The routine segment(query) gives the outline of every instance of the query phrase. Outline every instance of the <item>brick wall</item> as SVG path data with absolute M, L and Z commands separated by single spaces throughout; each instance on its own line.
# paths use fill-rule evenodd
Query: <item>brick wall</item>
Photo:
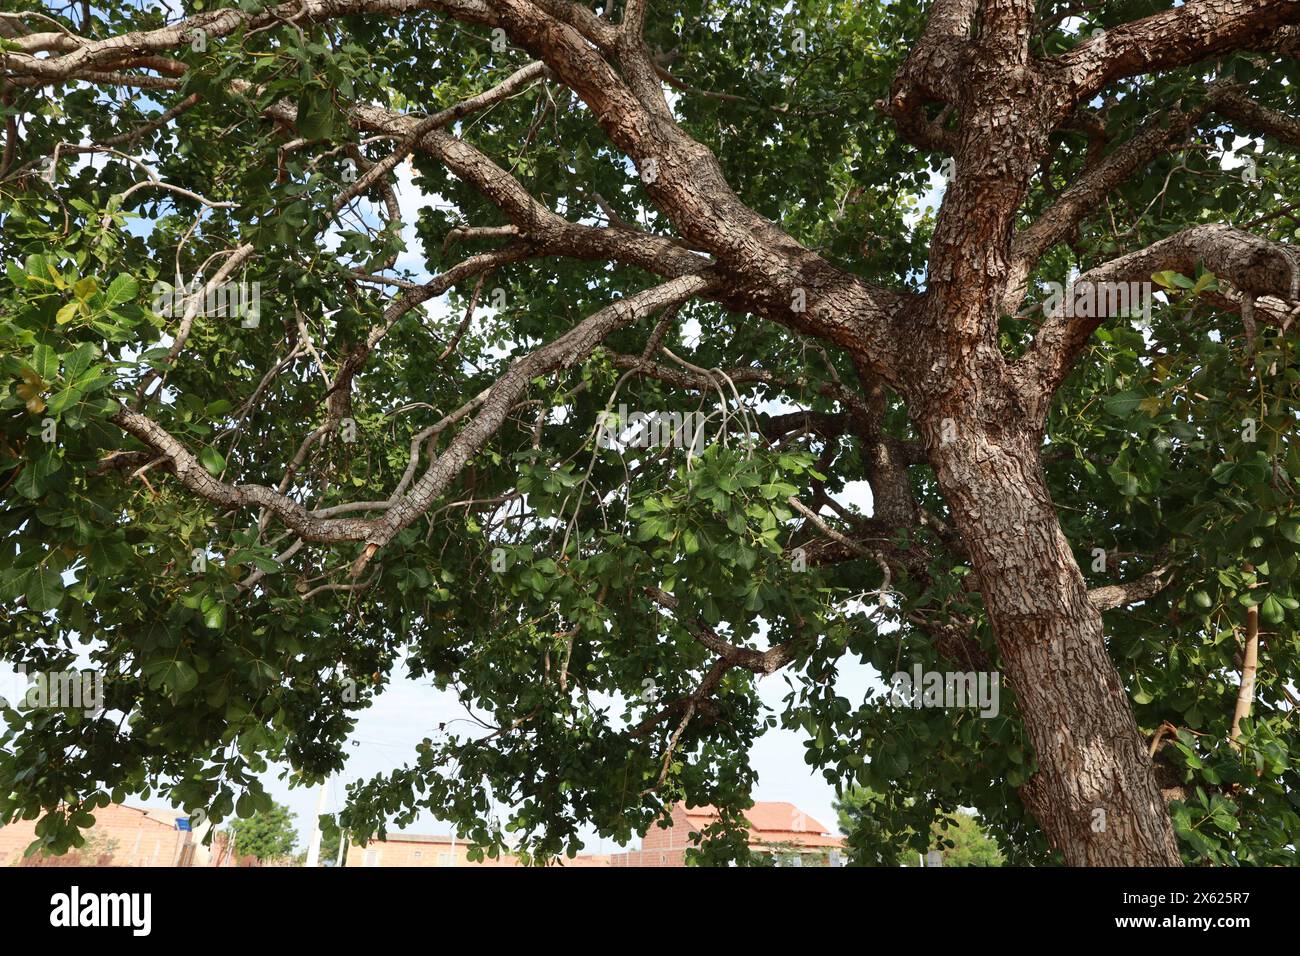
M 514 856 L 503 856 L 494 860 L 485 856 L 481 863 L 468 860 L 469 844 L 458 840 L 454 846 L 449 841 L 443 842 L 441 838 L 406 838 L 396 833 L 388 841 L 373 840 L 365 847 L 350 844 L 345 863 L 346 867 L 423 867 L 476 866 L 513 868 L 521 865 Z M 612 866 L 610 857 L 601 855 L 580 855 L 572 859 L 565 859 L 553 865 L 564 867 Z
M 750 823 L 749 842 L 752 851 L 760 853 L 798 848 L 799 864 L 807 866 L 824 866 L 828 864 L 829 854 L 840 847 L 843 840 L 824 834 L 820 824 L 789 803 L 760 803 L 746 813 Z M 715 815 L 711 808 L 701 808 L 688 813 L 679 802 L 671 809 L 671 827 L 661 828 L 656 824 L 652 825 L 642 840 L 641 849 L 611 855 L 609 865 L 641 867 L 682 867 L 686 865 L 686 850 L 695 845 L 690 835 L 702 831 L 713 821 Z
M 88 841 L 98 841 L 94 848 L 88 843 L 83 852 L 100 852 L 101 847 L 111 847 L 111 866 L 171 866 L 175 864 L 186 833 L 175 829 L 174 821 L 169 824 L 155 817 L 169 814 L 171 818 L 181 816 L 181 812 L 165 811 L 149 811 L 118 805 L 111 806 L 94 811 L 96 823 L 88 835 Z M 26 848 L 35 838 L 36 820 L 0 826 L 0 866 L 11 866 L 19 863 Z
M 459 840 L 454 846 L 447 842 L 406 841 L 395 834 L 392 839 L 385 841 L 373 840 L 365 847 L 350 845 L 346 859 L 346 867 L 426 867 L 449 866 L 517 866 L 516 861 L 512 858 L 493 860 L 486 857 L 482 863 L 471 862 L 468 858 L 469 845 Z
M 694 845 L 690 839 L 690 833 L 697 829 L 689 820 L 681 805 L 677 803 L 672 810 L 672 827 L 661 828 L 656 824 L 652 825 L 642 840 L 642 849 L 612 854 L 610 860 L 612 866 L 650 867 L 685 867 L 686 849 Z

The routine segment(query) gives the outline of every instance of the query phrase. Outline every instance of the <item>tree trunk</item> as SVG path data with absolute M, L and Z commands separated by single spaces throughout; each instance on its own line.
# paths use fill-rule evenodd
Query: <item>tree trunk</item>
M 1007 683 L 1014 689 L 1022 718 L 1036 752 L 1039 770 L 1021 794 L 1052 845 L 1071 866 L 1178 866 L 1180 859 L 1170 819 L 1120 680 L 1104 643 L 1101 616 L 1088 599 L 1086 585 L 1061 528 L 1041 470 L 1038 434 L 1014 424 L 1014 415 L 982 415 L 980 419 L 933 418 L 924 425 L 940 484 L 969 549 L 997 641 Z

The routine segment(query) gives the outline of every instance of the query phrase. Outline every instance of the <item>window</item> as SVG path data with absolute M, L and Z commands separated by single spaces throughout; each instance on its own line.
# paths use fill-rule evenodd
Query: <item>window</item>
M 380 851 L 372 849 L 368 849 L 365 854 L 364 863 L 364 867 L 379 867 Z

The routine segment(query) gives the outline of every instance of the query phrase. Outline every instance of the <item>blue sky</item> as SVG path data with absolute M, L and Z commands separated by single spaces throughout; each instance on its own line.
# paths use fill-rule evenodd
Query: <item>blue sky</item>
M 471 724 L 457 724 L 467 716 L 453 693 L 436 691 L 428 682 L 408 679 L 400 663 L 389 687 L 362 716 L 348 746 L 349 762 L 345 772 L 328 784 L 327 811 L 340 807 L 346 783 L 383 773 L 412 759 L 416 744 L 433 734 L 440 723 L 467 733 Z M 833 788 L 804 762 L 804 734 L 778 728 L 764 733 L 750 755 L 759 778 L 755 799 L 792 802 L 834 831 Z M 408 251 L 398 260 L 397 269 L 409 270 L 417 281 L 429 280 L 414 229 L 420 207 L 442 203 L 438 197 L 425 194 L 413 178 L 409 164 L 399 165 L 397 186 Z M 304 844 L 316 808 L 317 789 L 291 789 L 277 777 L 280 768 L 265 775 L 264 782 L 274 797 L 294 810 Z M 856 705 L 870 692 L 884 689 L 875 674 L 865 666 L 847 659 L 842 662 L 837 691 Z M 760 697 L 777 713 L 789 686 L 787 678 L 779 672 L 758 682 Z M 908 219 L 911 226 L 927 206 L 937 206 L 942 197 L 943 179 L 935 174 L 929 190 L 918 198 L 917 212 Z M 870 494 L 864 482 L 852 483 L 841 500 L 870 513 Z M 427 833 L 449 833 L 447 824 L 426 813 L 410 830 Z M 16 688 L 13 671 L 0 663 L 0 695 Z M 445 296 L 425 306 L 434 317 L 446 316 L 449 306 Z M 474 319 L 478 324 L 492 320 L 493 310 L 480 306 Z M 132 221 L 129 228 L 138 234 L 151 230 L 150 222 Z M 612 849 L 591 836 L 588 853 Z M 1229 154 L 1223 165 L 1230 169 L 1242 161 Z M 766 403 L 764 411 L 789 410 L 773 403 Z M 667 96 L 674 106 L 678 94 L 668 89 Z M 337 237 L 326 236 L 325 247 L 331 248 Z M 1251 141 L 1238 138 L 1234 151 Z M 156 796 L 149 803 L 160 806 L 164 801 Z M 687 325 L 688 340 L 693 331 Z
M 387 771 L 413 758 L 416 744 L 433 734 L 440 722 L 468 734 L 470 723 L 456 724 L 467 716 L 452 691 L 440 692 L 429 683 L 408 679 L 399 663 L 388 687 L 369 710 L 364 712 L 348 746 L 349 762 L 345 772 L 328 783 L 327 813 L 341 806 L 346 783 Z M 755 800 L 789 801 L 834 831 L 833 788 L 804 761 L 804 734 L 777 728 L 764 733 L 750 755 L 759 777 Z M 432 277 L 425 269 L 414 227 L 420 207 L 441 203 L 441 198 L 425 194 L 413 179 L 409 164 L 398 166 L 397 186 L 408 249 L 397 262 L 397 269 L 410 271 L 418 282 Z M 285 767 L 275 767 L 262 780 L 275 799 L 294 811 L 304 847 L 318 801 L 318 789 L 291 788 L 278 777 Z M 845 660 L 837 690 L 855 703 L 862 700 L 870 687 L 881 688 L 869 667 Z M 758 682 L 761 699 L 779 713 L 789 680 L 779 672 Z M 841 500 L 870 513 L 870 492 L 864 481 L 850 484 Z M 406 830 L 427 833 L 448 833 L 451 827 L 427 813 Z M 21 687 L 12 668 L 0 662 L 0 695 L 19 694 Z M 85 163 L 99 168 L 110 159 L 99 156 L 70 160 L 62 175 Z M 450 307 L 446 296 L 425 305 L 432 317 L 446 316 Z M 153 229 L 150 221 L 133 219 L 126 228 L 143 236 Z M 586 852 L 600 852 L 613 848 L 598 841 L 591 833 Z M 475 323 L 491 321 L 493 310 L 482 306 L 475 314 Z M 775 412 L 794 408 L 768 402 L 762 410 Z M 156 794 L 148 802 L 152 807 L 165 805 L 166 797 Z M 921 202 L 938 202 L 939 185 Z M 338 238 L 326 234 L 324 245 L 330 249 Z M 686 326 L 688 340 L 699 331 Z M 157 158 L 145 154 L 146 163 Z M 161 344 L 171 344 L 166 336 Z

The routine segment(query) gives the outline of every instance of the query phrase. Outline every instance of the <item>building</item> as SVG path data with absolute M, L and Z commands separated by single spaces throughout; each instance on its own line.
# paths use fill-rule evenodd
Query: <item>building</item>
M 386 839 L 371 839 L 365 846 L 349 845 L 345 863 L 346 867 L 438 867 L 475 865 L 490 866 L 511 866 L 516 864 L 504 860 L 485 858 L 482 863 L 472 863 L 467 856 L 470 845 L 462 840 L 453 840 L 451 836 L 390 833 Z
M 364 847 L 350 844 L 345 862 L 346 867 L 441 867 L 462 866 L 517 867 L 521 865 L 516 857 L 508 855 L 495 859 L 486 857 L 480 862 L 469 861 L 468 854 L 471 845 L 462 840 L 453 840 L 451 836 L 395 833 L 382 840 L 373 838 Z M 558 861 L 552 865 L 566 867 L 610 866 L 610 857 L 602 855 L 580 855 L 574 858 Z
M 224 834 L 217 834 L 210 848 L 201 844 L 206 827 L 192 831 L 179 829 L 178 820 L 185 819 L 182 812 L 169 809 L 147 809 L 115 804 L 94 810 L 95 824 L 87 834 L 87 844 L 60 857 L 43 856 L 23 858 L 26 848 L 36 839 L 35 830 L 36 820 L 26 820 L 0 826 L 0 866 L 40 865 L 57 866 L 213 866 L 232 865 L 226 858 Z
M 760 802 L 744 813 L 749 823 L 749 844 L 753 851 L 774 855 L 780 865 L 805 866 L 840 866 L 843 838 L 832 836 L 823 825 L 789 802 Z M 469 843 L 448 836 L 395 833 L 383 840 L 371 839 L 366 846 L 349 845 L 346 867 L 440 867 L 465 866 L 516 867 L 522 865 L 512 856 L 473 862 L 468 859 Z M 647 867 L 685 867 L 687 849 L 694 845 L 690 837 L 718 819 L 718 812 L 711 806 L 689 808 L 680 803 L 672 807 L 670 828 L 652 827 L 642 841 L 642 849 L 609 855 L 583 855 L 555 862 L 555 866 L 572 867 L 636 866 Z
M 744 814 L 749 823 L 749 844 L 751 851 L 775 855 L 780 865 L 801 866 L 839 866 L 844 839 L 830 834 L 822 824 L 789 802 L 758 802 Z M 695 845 L 690 837 L 718 819 L 718 812 L 711 805 L 689 808 L 679 802 L 671 810 L 671 826 L 664 828 L 654 825 L 643 839 L 641 850 L 615 854 L 610 859 L 611 866 L 682 867 L 686 865 L 686 850 Z

